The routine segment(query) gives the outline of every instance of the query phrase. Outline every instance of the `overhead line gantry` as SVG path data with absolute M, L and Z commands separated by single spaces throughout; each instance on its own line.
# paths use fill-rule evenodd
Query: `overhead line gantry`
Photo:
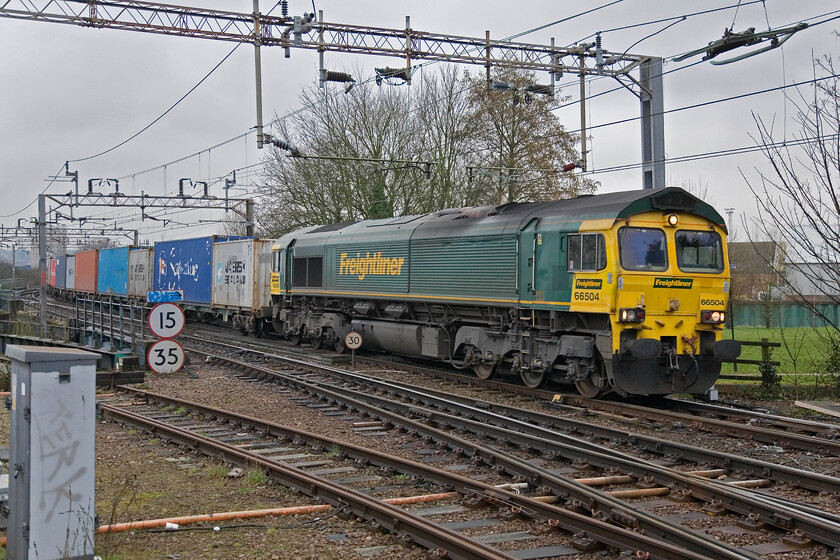
M 611 52 L 601 49 L 600 35 L 595 42 L 567 47 L 534 44 L 491 39 L 489 31 L 481 38 L 427 32 L 411 29 L 409 17 L 403 29 L 344 24 L 323 21 L 323 15 L 275 16 L 259 13 L 259 0 L 253 0 L 253 13 L 246 13 L 128 0 L 0 0 L 0 17 L 67 24 L 100 29 L 115 29 L 254 44 L 255 48 L 257 115 L 257 142 L 260 149 L 269 138 L 263 132 L 262 111 L 260 46 L 283 46 L 288 58 L 291 48 L 330 52 L 396 57 L 403 59 L 409 76 L 413 61 L 419 60 L 471 64 L 485 67 L 489 83 L 490 68 L 496 67 L 549 72 L 552 79 L 566 74 L 579 75 L 582 84 L 586 76 L 595 75 L 613 77 L 637 96 L 641 101 L 643 188 L 665 187 L 662 59 L 658 57 Z M 582 159 L 586 169 L 584 89 L 581 85 Z M 632 75 L 638 69 L 638 78 Z

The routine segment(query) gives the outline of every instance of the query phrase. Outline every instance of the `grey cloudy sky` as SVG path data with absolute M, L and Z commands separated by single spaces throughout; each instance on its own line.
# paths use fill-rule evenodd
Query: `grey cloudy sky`
M 5 227 L 36 214 L 35 197 L 48 184 L 43 180 L 61 170 L 64 161 L 89 157 L 121 142 L 150 123 L 193 86 L 233 48 L 235 43 L 24 21 L 0 18 L 0 214 Z M 163 195 L 176 193 L 180 177 L 211 181 L 232 171 L 260 162 L 254 134 L 208 151 L 213 146 L 248 132 L 255 123 L 253 47 L 244 44 L 176 109 L 142 135 L 107 155 L 69 165 L 79 172 L 83 186 L 92 177 L 119 177 L 123 193 Z M 402 29 L 409 14 L 413 29 L 481 38 L 488 29 L 494 39 L 508 37 L 609 2 L 579 2 L 560 0 L 479 0 L 407 2 L 378 0 L 315 0 L 315 9 L 323 10 L 326 21 Z M 667 111 L 813 78 L 812 57 L 838 52 L 840 19 L 802 31 L 776 50 L 726 66 L 667 61 L 664 104 Z M 672 113 L 665 116 L 665 142 L 668 159 L 754 145 L 754 113 L 774 123 L 780 138 L 794 135 L 793 106 L 779 91 Z M 734 8 L 686 19 L 632 47 L 631 53 L 668 57 L 708 44 L 734 23 L 734 30 L 777 28 L 801 21 L 813 22 L 837 16 L 834 0 L 767 0 L 762 4 L 742 0 L 737 16 Z M 604 49 L 621 52 L 672 21 L 619 31 L 609 29 L 738 4 L 737 0 L 625 0 L 600 10 L 518 38 L 522 42 L 548 44 L 553 36 L 559 46 L 574 44 L 601 29 Z M 764 165 L 759 154 L 743 154 L 667 165 L 668 184 L 694 183 L 705 187 L 717 209 L 735 208 L 736 213 L 755 211 L 750 192 L 740 172 L 755 178 L 754 167 Z M 263 49 L 263 92 L 266 121 L 299 108 L 297 97 L 301 89 L 317 80 L 318 53 L 294 49 L 289 60 L 278 47 Z M 641 161 L 639 121 L 592 129 L 590 168 L 597 171 Z M 593 126 L 639 116 L 639 102 L 625 89 L 592 98 L 587 105 L 589 125 Z M 125 211 L 90 211 L 142 230 L 148 238 L 197 236 L 215 233 L 216 223 L 202 223 L 186 229 L 176 222 L 194 222 L 198 217 L 176 216 L 165 232 L 160 223 L 130 221 Z M 361 67 L 372 77 L 374 66 L 401 65 L 398 60 L 327 53 L 328 68 Z M 603 192 L 641 188 L 641 170 L 595 173 Z M 179 4 L 249 13 L 252 0 L 177 0 Z M 579 108 L 575 104 L 557 112 L 569 131 L 579 129 Z M 587 82 L 590 97 L 617 87 L 615 80 L 600 78 Z M 298 15 L 313 8 L 312 0 L 290 0 L 290 14 Z M 575 101 L 579 96 L 575 77 L 559 81 Z M 238 196 L 248 196 L 247 183 L 256 177 L 240 171 Z M 201 155 L 145 173 L 141 173 L 197 152 Z M 53 184 L 48 192 L 68 192 L 69 184 Z M 261 12 L 268 12 L 275 4 L 261 1 Z M 742 54 L 743 50 L 724 54 L 720 58 Z M 210 192 L 221 194 L 218 182 Z M 220 218 L 204 212 L 202 219 Z

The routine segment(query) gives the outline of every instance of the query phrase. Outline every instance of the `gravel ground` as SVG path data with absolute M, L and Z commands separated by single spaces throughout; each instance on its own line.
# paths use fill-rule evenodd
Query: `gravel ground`
M 97 426 L 97 512 L 103 524 L 207 513 L 307 505 L 318 502 L 267 481 L 257 470 L 238 478 L 226 477 L 229 467 L 216 461 L 196 455 L 110 422 L 102 422 Z M 241 558 L 298 559 L 362 558 L 358 549 L 381 546 L 372 558 L 425 558 L 425 551 L 401 547 L 392 537 L 372 530 L 366 523 L 329 514 L 271 517 L 182 527 L 176 531 L 138 531 L 96 536 L 97 553 L 107 560 L 132 559 L 237 559 Z M 246 414 L 367 447 L 374 447 L 380 442 L 352 431 L 350 422 L 337 420 L 312 409 L 290 403 L 273 388 L 233 379 L 217 366 L 194 364 L 186 371 L 170 375 L 149 374 L 143 388 Z M 690 430 L 672 430 L 604 417 L 597 421 L 620 429 L 728 451 L 838 476 L 840 462 L 793 452 L 775 453 L 754 442 L 717 437 Z M 398 371 L 397 367 L 378 375 L 472 396 L 479 395 L 480 391 Z M 788 498 L 809 503 L 840 513 L 837 496 L 820 496 L 791 486 L 773 490 Z M 706 529 L 716 537 L 736 545 L 748 544 L 718 531 L 714 519 L 696 521 L 696 529 Z M 417 461 L 416 448 L 400 446 L 389 436 L 387 452 Z M 621 557 L 615 550 L 563 557 L 571 560 Z M 498 532 L 526 530 L 534 526 L 523 522 L 506 522 L 494 528 Z M 504 404 L 544 410 L 544 406 L 514 397 Z M 824 558 L 816 549 L 783 556 L 787 560 L 795 558 Z M 1 409 L 0 438 L 7 444 L 8 412 Z M 657 514 L 678 513 L 679 504 Z M 486 479 L 490 483 L 509 482 L 501 477 Z M 459 520 L 458 514 L 446 516 L 447 521 Z M 767 405 L 778 410 L 783 406 L 775 402 Z

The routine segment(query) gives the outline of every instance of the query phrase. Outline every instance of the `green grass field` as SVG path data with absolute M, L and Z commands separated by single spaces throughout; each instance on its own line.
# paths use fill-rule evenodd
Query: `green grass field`
M 824 340 L 828 333 L 827 328 L 811 328 L 807 327 L 793 328 L 773 328 L 741 327 L 735 326 L 734 339 L 742 341 L 760 341 L 765 338 L 772 342 L 782 343 L 781 347 L 772 349 L 771 360 L 782 363 L 776 370 L 781 374 L 806 373 L 822 372 L 826 354 L 826 345 Z M 762 360 L 761 348 L 753 346 L 742 346 L 741 359 Z M 741 364 L 737 368 L 737 373 L 759 373 L 759 366 Z M 734 368 L 732 363 L 723 363 L 722 373 L 732 373 Z M 728 328 L 725 332 L 725 338 L 732 338 L 732 331 Z

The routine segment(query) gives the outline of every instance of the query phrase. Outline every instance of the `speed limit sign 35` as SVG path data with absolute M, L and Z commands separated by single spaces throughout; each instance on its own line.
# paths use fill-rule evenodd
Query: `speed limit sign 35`
M 185 361 L 185 354 L 183 349 L 179 343 L 170 339 L 164 339 L 156 342 L 149 348 L 147 356 L 147 363 L 151 369 L 157 373 L 163 374 L 174 373 L 181 369 Z

